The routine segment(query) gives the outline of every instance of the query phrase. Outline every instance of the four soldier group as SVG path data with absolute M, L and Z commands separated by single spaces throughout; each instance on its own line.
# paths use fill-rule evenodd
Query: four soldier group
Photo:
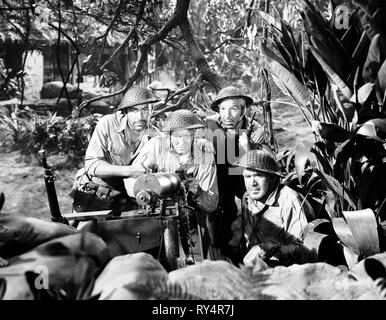
M 160 100 L 148 88 L 132 87 L 127 91 L 115 113 L 103 116 L 97 124 L 85 155 L 85 166 L 77 172 L 73 185 L 74 208 L 75 212 L 111 209 L 116 216 L 122 211 L 137 209 L 132 188 L 135 180 L 154 166 L 161 172 L 176 172 L 181 166 L 187 168 L 190 177 L 185 183 L 189 197 L 202 218 L 200 224 L 205 226 L 209 241 L 206 245 L 211 259 L 222 259 L 235 263 L 254 263 L 258 260 L 269 265 L 298 263 L 302 262 L 302 234 L 306 225 L 313 217 L 312 209 L 302 196 L 288 187 L 281 184 L 281 176 L 274 152 L 266 144 L 264 130 L 260 124 L 246 115 L 247 107 L 254 101 L 235 87 L 230 86 L 223 89 L 218 93 L 211 106 L 216 113 L 202 121 L 193 112 L 184 109 L 171 112 L 160 130 L 152 126 L 150 121 L 153 105 Z

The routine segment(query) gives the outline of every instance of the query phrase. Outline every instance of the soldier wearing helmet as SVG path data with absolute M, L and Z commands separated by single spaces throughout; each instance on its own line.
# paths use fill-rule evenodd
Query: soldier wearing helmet
M 302 238 L 304 229 L 308 222 L 314 218 L 312 208 L 306 200 L 298 193 L 287 186 L 280 184 L 281 175 L 275 158 L 268 152 L 264 150 L 253 150 L 246 153 L 236 164 L 241 169 L 246 189 L 247 190 L 242 199 L 242 208 L 239 222 L 241 226 L 242 236 L 244 243 L 244 253 L 248 252 L 244 258 L 244 264 L 255 264 L 258 259 L 263 259 L 270 265 L 280 264 L 287 265 L 294 263 L 304 263 L 310 258 L 308 250 L 302 246 Z
M 207 136 L 208 140 L 213 141 L 216 154 L 216 160 L 219 190 L 219 206 L 216 214 L 211 217 L 211 223 L 213 227 L 213 237 L 214 241 L 213 245 L 217 248 L 217 259 L 223 259 L 230 260 L 237 263 L 237 250 L 229 243 L 232 238 L 233 231 L 231 227 L 232 223 L 236 218 L 237 212 L 236 197 L 240 199 L 245 191 L 243 181 L 241 176 L 231 172 L 233 163 L 243 154 L 252 147 L 259 147 L 265 143 L 264 130 L 260 124 L 246 116 L 246 110 L 253 101 L 252 98 L 242 93 L 240 89 L 230 86 L 220 90 L 210 108 L 218 113 L 209 117 L 205 120 L 208 128 Z
M 76 212 L 112 209 L 117 215 L 122 210 L 134 209 L 136 205 L 134 199 L 128 198 L 124 187 L 123 178 L 137 177 L 145 172 L 141 166 L 134 167 L 132 163 L 149 139 L 153 136 L 159 134 L 154 128 L 149 126 L 150 117 L 153 104 L 160 100 L 153 95 L 152 91 L 143 87 L 131 87 L 124 95 L 115 113 L 103 116 L 96 125 L 85 155 L 85 166 L 76 173 L 72 195 L 74 199 L 73 208 Z
M 210 213 L 216 210 L 218 202 L 218 191 L 216 169 L 214 160 L 213 147 L 209 142 L 203 143 L 201 139 L 196 136 L 196 131 L 206 126 L 192 111 L 182 109 L 170 113 L 166 120 L 162 129 L 164 134 L 150 139 L 133 163 L 133 165 L 141 165 L 146 169 L 157 166 L 159 172 L 175 172 L 179 169 L 184 168 L 187 176 L 191 176 L 184 182 L 188 192 L 188 199 L 193 200 L 190 204 L 203 213 Z M 125 179 L 125 185 L 129 195 L 134 196 L 133 188 L 135 179 Z M 207 232 L 205 224 L 206 215 L 202 215 L 203 221 L 198 222 L 204 228 L 206 233 L 205 237 L 210 235 Z M 208 254 L 208 248 L 206 248 L 204 254 Z

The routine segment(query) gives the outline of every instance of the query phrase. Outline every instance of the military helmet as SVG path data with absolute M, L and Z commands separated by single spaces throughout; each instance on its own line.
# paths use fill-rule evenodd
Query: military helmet
M 169 114 L 169 115 L 165 121 L 162 131 L 166 132 L 170 132 L 174 130 L 181 129 L 196 129 L 205 127 L 205 124 L 200 120 L 198 116 L 191 111 L 185 109 L 181 109 L 173 112 Z
M 260 171 L 280 176 L 283 176 L 280 172 L 279 166 L 274 156 L 268 152 L 264 150 L 251 150 L 242 156 L 235 164 L 236 166 L 244 168 L 249 169 Z
M 151 90 L 144 87 L 134 86 L 127 90 L 118 106 L 117 110 L 121 110 L 127 108 L 136 107 L 140 105 L 150 103 L 154 103 L 160 101 L 160 99 L 153 94 Z
M 220 90 L 211 105 L 211 109 L 217 112 L 219 111 L 218 106 L 220 102 L 226 99 L 231 98 L 240 98 L 245 100 L 247 106 L 251 104 L 253 101 L 253 99 L 247 95 L 243 94 L 239 88 L 233 86 L 229 86 Z

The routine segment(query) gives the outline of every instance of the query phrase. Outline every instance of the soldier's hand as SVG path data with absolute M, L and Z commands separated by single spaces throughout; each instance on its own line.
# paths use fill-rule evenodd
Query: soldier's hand
M 137 178 L 145 174 L 146 171 L 144 167 L 140 165 L 130 165 L 132 166 L 128 166 L 126 172 L 128 178 Z
M 185 188 L 186 188 L 188 192 L 192 193 L 194 195 L 198 195 L 200 190 L 199 184 L 199 180 L 195 178 L 188 178 L 185 182 Z
M 253 271 L 260 271 L 268 269 L 268 268 L 267 264 L 263 261 L 261 257 L 264 253 L 260 246 L 256 245 L 249 251 L 245 257 L 244 256 L 243 262 L 245 266 L 253 269 Z
M 257 258 L 264 260 L 269 260 L 276 252 L 278 248 L 279 247 L 275 244 L 264 243 L 257 245 L 256 245 L 250 249 L 250 250 L 244 258 L 243 260 L 244 264 L 251 263 Z

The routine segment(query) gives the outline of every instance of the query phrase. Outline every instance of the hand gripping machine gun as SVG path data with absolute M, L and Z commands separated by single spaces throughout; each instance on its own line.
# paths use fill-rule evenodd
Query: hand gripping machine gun
M 45 151 L 38 152 L 44 167 L 46 187 L 53 222 L 70 224 L 81 230 L 95 233 L 105 241 L 109 248 L 111 256 L 146 251 L 157 257 L 167 270 L 172 270 L 194 263 L 193 252 L 193 244 L 190 233 L 189 217 L 194 209 L 187 205 L 187 195 L 180 177 L 186 178 L 186 174 L 181 172 L 173 173 L 158 173 L 150 172 L 137 179 L 134 186 L 134 194 L 140 209 L 122 212 L 120 216 L 113 216 L 109 210 L 77 213 L 61 214 L 54 185 L 55 177 L 52 170 L 47 163 Z M 180 257 L 183 251 L 185 258 Z

